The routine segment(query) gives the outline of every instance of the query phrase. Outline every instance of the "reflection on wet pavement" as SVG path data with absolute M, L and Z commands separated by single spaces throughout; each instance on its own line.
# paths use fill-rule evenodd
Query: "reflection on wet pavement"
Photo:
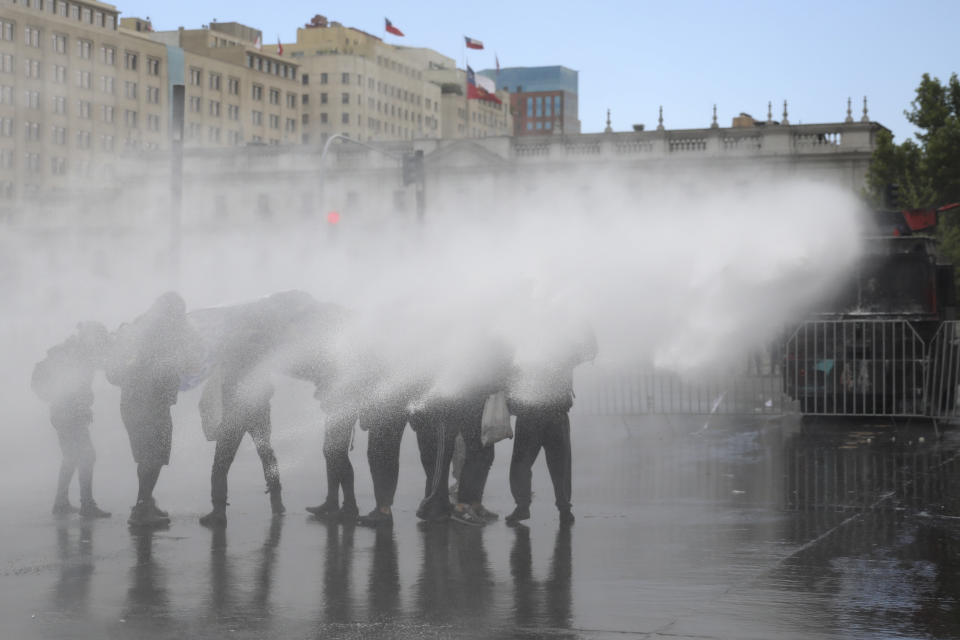
M 529 526 L 506 527 L 501 521 L 480 530 L 451 523 L 421 525 L 412 514 L 413 494 L 399 495 L 394 529 L 373 530 L 316 521 L 295 515 L 271 519 L 260 510 L 231 512 L 228 528 L 208 530 L 197 525 L 195 514 L 175 514 L 170 530 L 131 533 L 121 521 L 54 520 L 38 511 L 1 525 L 8 544 L 0 577 L 4 638 L 151 638 L 473 637 L 886 638 L 957 637 L 960 633 L 960 435 L 948 430 L 940 439 L 925 425 L 798 424 L 767 418 L 761 421 L 709 425 L 708 429 L 677 421 L 609 426 L 580 431 L 575 460 L 575 526 L 559 526 L 545 473 L 534 478 L 536 496 Z

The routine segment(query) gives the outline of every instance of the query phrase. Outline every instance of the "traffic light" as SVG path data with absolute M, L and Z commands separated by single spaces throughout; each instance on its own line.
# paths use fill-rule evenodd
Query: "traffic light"
M 901 207 L 901 204 L 899 192 L 899 185 L 895 183 L 887 183 L 885 191 L 885 205 L 896 210 Z
M 415 183 L 423 183 L 425 176 L 423 158 L 423 150 L 418 150 L 413 153 L 404 154 L 402 161 L 402 166 L 403 184 L 406 186 Z

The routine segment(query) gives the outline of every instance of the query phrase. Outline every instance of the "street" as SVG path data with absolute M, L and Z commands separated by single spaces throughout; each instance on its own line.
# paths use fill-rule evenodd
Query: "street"
M 157 492 L 174 519 L 169 529 L 142 534 L 128 530 L 125 509 L 115 507 L 113 518 L 93 522 L 49 516 L 47 501 L 13 501 L 1 525 L 5 546 L 0 581 L 4 638 L 306 638 L 310 637 L 405 638 L 474 637 L 873 638 L 957 637 L 960 633 L 958 561 L 960 557 L 960 506 L 957 499 L 958 435 L 948 429 L 939 443 L 930 425 L 799 424 L 789 419 L 729 420 L 699 425 L 691 419 L 651 418 L 615 421 L 575 416 L 575 525 L 559 526 L 542 457 L 535 468 L 533 516 L 526 526 L 508 527 L 500 521 L 479 530 L 454 523 L 420 525 L 413 514 L 422 482 L 412 435 L 405 436 L 400 487 L 392 532 L 312 521 L 302 508 L 317 501 L 322 468 L 299 465 L 284 477 L 288 514 L 271 520 L 251 444 L 244 443 L 231 476 L 231 504 L 227 529 L 209 531 L 197 523 L 208 487 L 180 488 L 173 463 Z M 498 446 L 485 503 L 504 515 L 512 506 L 506 484 L 510 442 Z M 362 432 L 351 455 L 358 474 L 361 510 L 372 503 Z M 123 495 L 113 478 L 103 478 L 102 506 L 120 505 Z

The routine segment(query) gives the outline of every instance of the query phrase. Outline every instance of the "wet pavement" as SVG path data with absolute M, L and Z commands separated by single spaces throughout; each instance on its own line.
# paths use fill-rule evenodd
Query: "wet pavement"
M 421 525 L 413 515 L 422 481 L 410 432 L 404 437 L 404 460 L 393 531 L 317 523 L 301 510 L 317 501 L 323 466 L 282 464 L 288 514 L 271 520 L 253 448 L 245 442 L 231 476 L 231 504 L 227 529 L 210 531 L 197 524 L 209 488 L 176 472 L 176 459 L 161 479 L 157 494 L 174 519 L 168 530 L 132 533 L 125 524 L 126 477 L 100 455 L 101 506 L 114 508 L 114 518 L 93 522 L 49 516 L 47 501 L 8 497 L 0 529 L 4 543 L 0 576 L 0 636 L 7 638 L 445 638 L 449 637 L 688 638 L 960 638 L 960 432 L 947 430 L 939 440 L 929 425 L 800 424 L 774 418 L 714 421 L 656 418 L 628 420 L 575 417 L 575 525 L 559 526 L 542 457 L 535 468 L 533 517 L 526 525 L 512 528 L 500 522 L 478 530 L 453 523 Z M 485 502 L 505 514 L 511 507 L 506 479 L 510 443 L 499 444 Z M 368 476 L 361 433 L 351 455 L 360 479 Z M 359 483 L 361 509 L 371 507 L 369 480 Z

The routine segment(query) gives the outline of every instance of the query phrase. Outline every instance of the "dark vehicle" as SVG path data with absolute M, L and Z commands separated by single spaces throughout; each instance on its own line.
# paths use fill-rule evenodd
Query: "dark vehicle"
M 799 412 L 810 415 L 929 416 L 932 387 L 931 349 L 945 321 L 956 319 L 956 294 L 953 265 L 939 262 L 935 238 L 914 233 L 933 229 L 937 214 L 957 205 L 931 211 L 881 212 L 876 216 L 881 234 L 866 238 L 863 258 L 845 282 L 801 323 L 787 331 L 784 347 L 783 378 L 785 393 L 799 403 Z

